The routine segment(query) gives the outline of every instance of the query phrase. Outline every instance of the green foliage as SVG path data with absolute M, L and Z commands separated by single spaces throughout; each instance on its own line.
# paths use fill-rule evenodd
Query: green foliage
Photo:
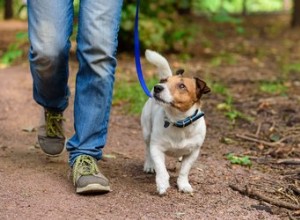
M 287 63 L 289 64 L 285 64 L 283 67 L 284 74 L 285 73 L 295 72 L 300 73 L 300 63 Z
M 226 23 L 235 24 L 237 25 L 242 23 L 244 21 L 240 18 L 237 18 L 232 16 L 227 12 L 225 11 L 223 11 L 219 13 L 212 16 L 211 15 L 211 20 L 217 23 Z
M 233 25 L 236 32 L 236 33 L 240 34 L 244 34 L 245 33 L 245 29 L 242 25 L 243 23 L 243 19 L 239 17 L 235 17 L 231 15 L 226 11 L 225 10 L 221 10 L 219 13 L 215 14 L 213 14 L 210 18 L 213 22 L 220 23 L 224 23 Z
M 16 44 L 11 44 L 8 48 L 8 50 L 2 55 L 1 60 L 1 64 L 5 66 L 9 66 L 10 65 L 18 58 L 22 56 L 23 52 L 22 50 L 18 48 Z
M 217 82 L 212 84 L 211 83 L 210 88 L 211 88 L 213 93 L 221 94 L 222 95 L 227 95 L 228 93 L 228 89 L 222 84 Z
M 225 11 L 229 13 L 241 13 L 243 10 L 243 1 L 245 0 L 194 0 L 193 2 L 194 10 L 199 13 L 204 13 L 209 15 L 212 14 L 218 13 L 221 11 Z M 283 1 L 281 0 L 248 0 L 246 3 L 246 8 L 248 12 L 269 11 L 278 11 L 282 9 L 282 7 Z
M 251 167 L 252 165 L 252 163 L 248 156 L 244 156 L 242 157 L 236 156 L 232 153 L 230 153 L 226 156 L 227 160 L 229 160 L 231 164 L 236 164 L 244 166 Z
M 236 59 L 234 55 L 230 53 L 223 51 L 220 52 L 220 53 L 213 58 L 212 58 L 210 62 L 211 66 L 216 67 L 221 66 L 219 65 L 224 65 L 229 64 L 227 65 L 232 65 L 236 63 Z
M 247 8 L 248 11 L 251 12 L 260 12 L 262 11 L 267 12 L 274 11 L 278 11 L 282 10 L 282 6 L 283 2 L 282 0 L 271 0 L 273 1 L 267 0 L 250 0 L 252 1 L 248 1 Z
M 140 114 L 143 106 L 146 101 L 147 101 L 148 97 L 144 93 L 138 81 L 132 82 L 128 82 L 124 81 L 120 82 L 117 81 L 115 85 L 114 93 L 113 98 L 113 105 L 122 105 L 125 114 L 126 113 L 137 115 Z M 147 79 L 147 84 L 149 89 L 154 87 L 153 86 L 158 82 L 157 78 L 149 78 L 151 79 Z
M 28 33 L 26 32 L 20 32 L 16 34 L 15 38 L 15 42 L 11 43 L 8 47 L 8 48 L 1 57 L 0 60 L 1 66 L 5 66 L 3 67 L 9 66 L 14 62 L 20 57 L 22 56 L 24 52 L 23 51 L 21 48 L 22 45 L 28 41 Z
M 235 123 L 238 118 L 243 119 L 250 122 L 253 121 L 253 118 L 237 110 L 233 105 L 233 100 L 232 96 L 228 95 L 227 94 L 226 101 L 223 103 L 218 104 L 217 109 L 225 112 L 225 116 L 230 120 L 232 124 L 236 124 Z
M 284 95 L 287 90 L 287 87 L 283 84 L 280 82 L 262 82 L 259 87 L 260 91 L 271 94 L 279 94 Z
M 183 52 L 185 48 L 195 40 L 195 31 L 199 31 L 199 27 L 194 26 L 188 21 L 189 16 L 181 13 L 181 9 L 186 9 L 188 12 L 196 14 L 206 14 L 211 17 L 211 20 L 220 23 L 225 23 L 233 25 L 237 34 L 245 34 L 245 29 L 242 24 L 243 20 L 229 14 L 234 13 L 241 13 L 243 10 L 243 0 L 167 0 L 165 1 L 142 1 L 141 4 L 139 25 L 140 35 L 140 40 L 142 49 L 151 48 L 159 51 L 172 50 Z M 124 3 L 122 15 L 122 19 L 119 38 L 120 42 L 120 49 L 128 49 L 133 47 L 133 31 L 136 5 L 136 1 L 129 0 Z M 248 1 L 246 7 L 248 12 L 281 10 L 282 6 L 282 0 L 276 0 L 270 1 L 266 0 L 254 0 Z M 220 59 L 213 62 L 220 63 Z M 222 32 L 218 34 L 222 37 Z
M 195 29 L 192 25 L 188 25 L 187 21 L 180 16 L 177 6 L 177 1 L 173 0 L 166 0 L 168 1 L 150 2 L 142 2 L 141 4 L 139 20 L 139 26 L 140 40 L 142 49 L 151 48 L 159 51 L 172 50 L 179 50 L 187 46 L 193 40 Z M 125 2 L 123 7 L 122 18 L 119 37 L 121 48 L 127 46 L 133 47 L 133 34 L 136 6 L 136 2 L 129 2 Z
M 21 44 L 27 41 L 28 41 L 28 33 L 26 32 L 18 32 L 15 37 L 16 37 L 17 42 L 18 40 L 17 44 Z
M 232 123 L 235 123 L 236 119 L 242 116 L 241 112 L 238 111 L 234 109 L 232 109 L 228 111 L 224 114 L 230 119 L 231 122 L 232 120 Z

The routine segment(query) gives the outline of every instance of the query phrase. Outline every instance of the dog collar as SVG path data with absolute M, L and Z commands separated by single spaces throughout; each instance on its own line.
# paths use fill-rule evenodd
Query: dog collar
M 182 120 L 180 120 L 174 123 L 172 123 L 174 127 L 182 128 L 186 127 L 204 116 L 204 113 L 202 111 L 198 111 L 198 108 L 193 115 L 186 118 Z M 171 123 L 166 117 L 164 121 L 164 126 L 165 128 L 169 127 L 169 126 Z

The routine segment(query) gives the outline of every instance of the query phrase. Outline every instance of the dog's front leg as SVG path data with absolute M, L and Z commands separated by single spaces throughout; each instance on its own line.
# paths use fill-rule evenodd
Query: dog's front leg
M 186 193 L 193 192 L 193 189 L 189 182 L 188 177 L 190 170 L 192 166 L 198 157 L 200 150 L 201 149 L 199 149 L 194 151 L 189 155 L 183 156 L 181 167 L 177 181 L 177 183 L 179 191 L 185 192 Z
M 164 152 L 160 151 L 158 146 L 152 146 L 154 145 L 150 146 L 150 151 L 152 159 L 154 163 L 154 166 L 156 174 L 156 180 L 157 190 L 160 195 L 161 195 L 165 194 L 167 190 L 170 186 L 169 181 L 169 175 L 165 165 L 165 156 Z

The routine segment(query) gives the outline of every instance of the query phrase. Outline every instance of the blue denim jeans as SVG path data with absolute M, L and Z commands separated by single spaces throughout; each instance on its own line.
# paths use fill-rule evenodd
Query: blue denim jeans
M 111 104 L 116 63 L 117 38 L 122 5 L 122 0 L 81 0 L 79 9 L 77 43 L 77 58 L 79 62 L 79 69 L 76 78 L 76 87 L 74 109 L 74 124 L 75 134 L 67 141 L 67 149 L 70 153 L 69 162 L 72 167 L 77 156 L 84 154 L 92 156 L 97 159 L 101 159 L 102 151 L 106 141 Z M 69 90 L 68 85 L 68 77 L 69 73 L 68 68 L 69 51 L 71 45 L 69 39 L 72 33 L 73 25 L 73 0 L 28 0 L 28 15 L 30 48 L 29 55 L 30 67 L 33 79 L 33 96 L 36 102 L 45 108 L 56 111 L 64 111 L 68 105 Z

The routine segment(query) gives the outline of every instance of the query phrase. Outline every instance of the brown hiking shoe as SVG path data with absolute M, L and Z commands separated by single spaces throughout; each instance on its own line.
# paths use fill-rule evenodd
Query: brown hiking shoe
M 58 156 L 64 150 L 66 137 L 65 139 L 63 128 L 63 122 L 65 119 L 63 118 L 63 114 L 60 112 L 56 112 L 50 111 L 45 109 L 44 114 L 45 120 L 44 124 L 39 127 L 38 132 L 38 142 L 43 152 L 50 156 Z
M 73 166 L 73 181 L 74 185 L 76 188 L 76 193 L 81 194 L 86 194 L 97 193 L 101 194 L 105 193 L 110 192 L 110 188 L 108 179 L 100 172 L 95 159 L 92 157 L 88 155 L 81 155 L 77 157 Z

